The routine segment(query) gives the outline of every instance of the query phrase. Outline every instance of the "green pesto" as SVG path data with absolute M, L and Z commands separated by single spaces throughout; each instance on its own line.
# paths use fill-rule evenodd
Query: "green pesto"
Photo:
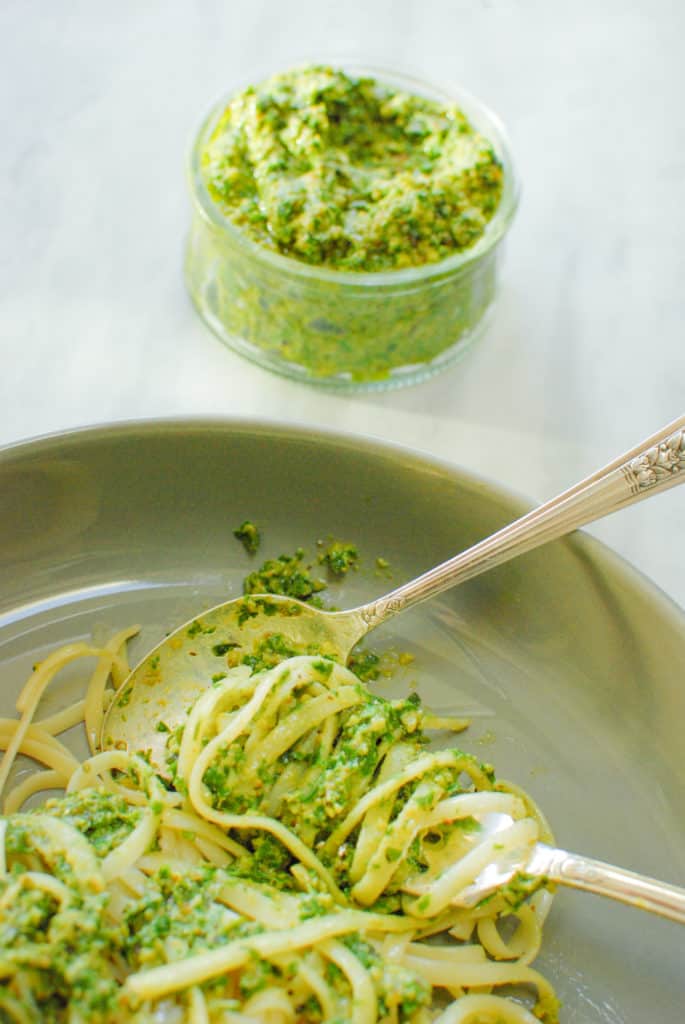
M 379 655 L 373 651 L 361 649 L 357 651 L 353 651 L 348 660 L 348 666 L 355 675 L 364 682 L 369 682 L 377 680 L 381 674 L 380 663 L 381 660 Z
M 149 879 L 144 893 L 129 910 L 125 918 L 126 930 L 124 944 L 125 958 L 132 968 L 149 967 L 166 962 L 167 957 L 162 943 L 172 937 L 175 958 L 187 957 L 209 948 L 215 948 L 235 938 L 259 932 L 261 926 L 242 923 L 218 901 L 225 882 L 225 875 L 210 868 L 197 868 L 182 877 L 162 869 Z
M 398 1007 L 401 1021 L 411 1017 L 421 1008 L 431 1006 L 431 989 L 427 983 L 412 972 L 383 958 L 372 945 L 357 935 L 352 934 L 342 937 L 340 941 L 348 948 L 378 982 L 379 1015 L 384 1018 L 389 1012 L 388 996 L 392 994 L 392 1004 Z
M 475 130 L 459 107 L 395 89 L 368 77 L 357 77 L 329 67 L 313 66 L 289 70 L 235 95 L 226 106 L 205 148 L 202 161 L 206 184 L 213 199 L 232 222 L 259 244 L 306 263 L 351 271 L 383 271 L 432 263 L 470 247 L 480 237 L 498 205 L 502 190 L 502 168 L 488 141 Z
M 220 657 L 224 656 L 230 651 L 240 646 L 234 642 L 221 642 L 212 646 L 212 652 L 215 656 Z
M 106 912 L 107 898 L 105 894 L 75 893 L 72 903 L 67 909 L 60 909 L 55 900 L 30 887 L 24 887 L 0 917 L 0 970 L 11 978 L 14 967 L 28 963 L 34 967 L 30 998 L 36 1013 L 25 1019 L 50 1022 L 73 1020 L 68 1007 L 78 1006 L 81 1020 L 97 1023 L 116 1020 L 115 1008 L 120 985 L 113 975 L 109 959 L 120 945 L 121 933 L 109 924 Z M 11 881 L 10 877 L 0 880 L 0 899 Z M 3 1016 L 0 1001 L 0 1020 L 15 1020 Z
M 504 886 L 499 890 L 499 894 L 513 911 L 517 909 L 538 890 L 547 886 L 548 882 L 544 876 L 532 876 L 520 871 Z
M 5 852 L 8 871 L 0 880 L 0 901 L 12 885 L 12 899 L 4 901 L 0 922 L 0 1019 L 22 1020 L 3 999 L 16 966 L 31 968 L 30 992 L 27 988 L 26 1020 L 57 1024 L 114 1024 L 130 1017 L 130 1007 L 122 999 L 122 977 L 129 973 L 177 961 L 261 934 L 266 927 L 230 911 L 230 890 L 256 886 L 263 898 L 277 900 L 281 892 L 297 902 L 296 915 L 301 922 L 337 912 L 332 894 L 315 890 L 316 876 L 310 873 L 311 888 L 292 875 L 292 853 L 274 836 L 261 830 L 239 829 L 233 836 L 245 851 L 225 867 L 165 866 L 151 875 L 115 926 L 108 910 L 108 893 L 93 891 L 87 880 L 65 866 L 63 856 L 46 857 L 49 848 L 29 829 L 33 812 L 6 818 Z M 378 770 L 391 743 L 423 746 L 420 702 L 416 696 L 390 702 L 359 686 L 359 703 L 340 713 L 340 732 L 336 744 L 325 757 L 303 735 L 275 767 L 263 762 L 257 773 L 266 786 L 273 784 L 288 758 L 301 758 L 313 766 L 302 787 L 283 795 L 284 807 L 277 817 L 313 848 L 317 848 L 378 779 Z M 393 963 L 364 934 L 344 934 L 338 939 L 370 974 L 380 1019 L 406 1024 L 423 1018 L 431 1000 L 431 986 L 412 970 Z M 57 818 L 80 833 L 100 858 L 124 841 L 140 819 L 140 809 L 104 789 L 89 789 L 48 801 L 37 814 Z M 245 1001 L 275 982 L 286 983 L 295 976 L 294 963 L 270 962 L 254 952 L 237 977 L 220 975 L 201 983 L 221 996 L 225 1011 L 241 1013 Z M 432 802 L 461 790 L 463 771 L 487 789 L 492 769 L 455 748 L 451 763 L 437 768 L 408 783 L 394 795 L 390 826 L 419 788 L 433 783 Z M 240 738 L 221 751 L 204 776 L 216 806 L 238 807 L 235 800 L 250 790 L 242 787 L 245 755 Z M 387 849 L 387 860 L 398 863 L 399 879 L 426 869 L 426 844 L 448 840 L 457 823 L 443 823 L 423 839 L 414 837 L 407 855 L 400 847 Z M 20 881 L 38 855 L 69 890 L 64 903 Z M 355 996 L 343 972 L 333 963 L 326 964 L 326 981 L 349 1006 Z M 295 1007 L 295 1018 L 303 1024 L 320 1024 L 324 1015 L 317 999 L 309 994 Z M 522 875 L 512 881 L 503 904 L 516 906 L 537 887 L 537 881 Z M 344 893 L 349 892 L 352 843 L 335 864 L 330 864 Z M 400 909 L 401 894 L 394 881 L 372 909 L 391 914 Z M 541 1000 L 534 1010 L 542 1020 L 557 1021 L 555 1001 Z M 150 1018 L 163 1019 L 170 1003 L 166 999 L 146 1007 Z M 272 724 L 275 729 L 305 695 L 296 693 Z M 321 659 L 313 666 L 323 680 L 331 675 L 330 662 Z M 264 810 L 263 797 L 256 793 L 251 809 Z M 128 777 L 140 788 L 141 772 L 129 770 Z M 181 739 L 182 727 L 170 735 L 175 744 Z M 180 834 L 192 842 L 194 832 L 184 831 Z
M 318 556 L 319 563 L 325 565 L 334 576 L 343 577 L 352 569 L 357 569 L 359 564 L 359 553 L 357 547 L 353 544 L 335 540 L 330 542 Z
M 284 615 L 288 610 L 283 605 L 269 604 L 268 599 L 252 595 L 269 594 L 292 597 L 320 608 L 324 608 L 324 600 L 320 595 L 328 589 L 329 584 L 344 579 L 350 570 L 356 570 L 360 563 L 359 549 L 355 543 L 328 538 L 327 543 L 316 541 L 320 549 L 315 562 L 327 566 L 329 573 L 328 581 L 316 577 L 313 572 L 314 564 L 306 559 L 304 548 L 299 547 L 292 553 L 268 559 L 257 569 L 247 575 L 243 581 L 243 591 L 246 597 L 238 613 L 239 626 L 259 613 Z M 286 658 L 302 654 L 314 655 L 321 652 L 310 646 L 305 647 L 286 640 L 282 634 L 273 633 L 257 643 L 247 652 L 234 642 L 216 642 L 211 651 L 218 657 L 227 656 L 227 665 L 247 664 L 255 672 L 272 667 Z M 353 652 L 348 660 L 348 667 L 365 683 L 372 682 L 382 676 L 391 676 L 398 668 L 412 662 L 412 655 L 387 651 L 381 654 L 365 648 Z M 293 602 L 289 614 L 299 614 L 299 606 Z M 388 567 L 387 561 L 379 558 L 376 563 Z M 211 679 L 223 677 L 219 673 Z
M 246 520 L 232 532 L 236 539 L 240 540 L 248 554 L 255 554 L 260 546 L 261 540 L 261 535 L 257 526 L 251 520 Z
M 51 896 L 29 885 L 20 887 L 10 902 L 6 902 L 0 915 L 0 976 L 11 978 L 15 967 L 32 967 L 31 1002 L 32 1016 L 25 1019 L 55 1022 L 69 1019 L 69 1007 L 78 1006 L 81 1018 L 97 1024 L 112 1020 L 120 985 L 114 977 L 110 960 L 122 941 L 121 931 L 109 922 L 107 914 L 108 894 L 94 891 L 92 886 L 68 867 L 63 856 L 54 853 L 27 824 L 33 812 L 8 818 L 5 846 L 9 872 L 0 879 L 0 901 L 8 888 L 28 870 L 23 857 L 40 855 L 46 869 L 68 887 L 69 898 L 61 905 Z M 110 795 L 93 790 L 49 802 L 37 813 L 61 818 L 81 832 L 102 857 L 126 837 L 137 817 L 137 812 Z M 0 999 L 0 1020 L 5 1019 Z M 124 811 L 118 821 L 118 809 Z
M 238 624 L 241 625 L 258 615 L 262 614 L 268 617 L 276 616 L 295 617 L 301 614 L 301 606 L 297 601 L 287 604 L 273 601 L 267 596 L 260 597 L 249 594 L 237 605 L 237 616 Z
M 188 247 L 186 268 L 189 291 L 203 316 L 227 343 L 259 362 L 287 375 L 344 389 L 372 386 L 392 378 L 419 379 L 449 360 L 476 337 L 495 298 L 497 232 L 489 231 L 493 243 L 474 251 L 496 215 L 508 220 L 512 212 L 502 201 L 506 173 L 494 147 L 450 100 L 436 100 L 333 68 L 316 66 L 289 70 L 235 95 L 201 132 L 194 156 L 193 187 L 198 201 Z M 223 231 L 204 211 L 208 208 L 227 224 Z M 280 266 L 273 262 L 274 255 L 288 259 Z
M 315 655 L 319 653 L 319 648 L 314 645 L 299 645 L 279 633 L 274 633 L 266 636 L 261 640 L 255 643 L 251 652 L 242 656 L 239 663 L 250 667 L 253 672 L 260 672 L 274 667 L 285 659 L 301 655 Z M 323 669 L 321 674 L 325 676 L 330 674 L 331 668 Z M 320 665 L 327 665 L 324 660 Z
M 132 806 L 122 797 L 100 789 L 88 789 L 58 798 L 47 800 L 39 812 L 48 811 L 52 815 L 66 821 L 84 835 L 100 858 L 104 857 L 123 841 L 136 826 L 140 818 L 140 809 Z
M 309 602 L 314 596 L 326 587 L 325 581 L 313 578 L 310 571 L 311 567 L 304 562 L 304 549 L 298 548 L 293 555 L 282 554 L 277 559 L 269 559 L 257 570 L 249 574 L 244 581 L 243 588 L 244 594 L 272 594 L 286 596 Z
M 239 736 L 226 746 L 217 750 L 202 777 L 214 808 L 233 814 L 263 814 L 269 812 L 272 790 L 289 764 L 300 764 L 308 769 L 279 798 L 278 820 L 310 847 L 318 850 L 374 783 L 380 766 L 389 749 L 398 743 L 420 755 L 428 741 L 422 729 L 423 712 L 416 694 L 402 700 L 389 700 L 373 694 L 359 683 L 357 703 L 338 714 L 339 733 L 332 749 L 324 754 L 307 733 L 276 759 L 251 752 L 249 763 L 245 749 L 246 736 Z M 409 780 L 394 795 L 387 830 L 392 835 L 395 817 L 411 802 L 428 811 L 442 798 L 470 790 L 473 785 L 486 789 L 492 786 L 489 766 L 480 764 L 473 756 L 455 748 L 451 752 L 451 762 L 422 773 L 420 778 Z M 399 864 L 398 881 L 406 871 L 423 872 L 428 865 L 429 851 L 446 842 L 455 831 L 469 831 L 476 825 L 471 819 L 438 826 L 422 839 L 415 838 L 408 851 L 391 845 L 387 853 L 388 860 Z M 273 877 L 286 877 L 294 861 L 290 852 L 273 836 L 247 839 L 252 858 L 248 869 L 253 880 L 274 884 Z M 287 723 L 288 716 L 299 709 L 308 697 L 306 688 L 293 691 L 274 720 L 272 711 L 257 711 L 254 727 L 261 728 L 263 714 L 271 730 Z M 351 889 L 351 845 L 342 847 L 333 857 L 320 853 L 344 893 Z M 394 891 L 392 887 L 382 895 L 391 907 Z

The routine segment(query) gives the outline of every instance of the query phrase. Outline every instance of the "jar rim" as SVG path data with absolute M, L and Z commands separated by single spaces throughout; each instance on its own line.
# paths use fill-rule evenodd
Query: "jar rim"
M 245 85 L 234 87 L 213 104 L 194 137 L 188 156 L 187 171 L 192 199 L 199 215 L 226 235 L 245 255 L 278 272 L 297 278 L 349 286 L 372 287 L 417 284 L 446 276 L 475 264 L 496 247 L 510 227 L 520 199 L 520 184 L 512 156 L 508 135 L 499 117 L 485 104 L 459 85 L 435 83 L 403 70 L 369 65 L 360 61 L 339 60 L 325 64 L 371 76 L 382 82 L 424 95 L 458 104 L 473 125 L 490 143 L 503 168 L 504 187 L 496 211 L 488 222 L 483 233 L 472 246 L 435 262 L 397 269 L 378 271 L 341 270 L 309 263 L 267 248 L 251 238 L 234 224 L 221 210 L 210 194 L 201 171 L 201 153 L 217 122 L 230 100 Z M 289 66 L 294 69 L 316 63 L 301 61 Z

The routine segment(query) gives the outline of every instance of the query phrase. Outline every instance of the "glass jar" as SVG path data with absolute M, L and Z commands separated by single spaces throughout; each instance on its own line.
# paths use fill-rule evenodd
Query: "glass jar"
M 471 247 L 435 263 L 389 271 L 355 272 L 311 265 L 262 247 L 233 224 L 211 198 L 201 171 L 201 155 L 231 95 L 222 98 L 202 124 L 190 153 L 189 175 L 193 212 L 186 257 L 186 280 L 191 297 L 204 320 L 227 345 L 263 367 L 304 382 L 344 391 L 382 390 L 418 382 L 453 362 L 483 333 L 495 298 L 501 243 L 515 213 L 518 199 L 518 185 L 505 132 L 495 116 L 461 89 L 444 90 L 407 76 L 379 69 L 342 64 L 345 71 L 374 78 L 394 88 L 458 105 L 474 127 L 488 139 L 503 168 L 503 191 L 497 208 L 478 241 Z

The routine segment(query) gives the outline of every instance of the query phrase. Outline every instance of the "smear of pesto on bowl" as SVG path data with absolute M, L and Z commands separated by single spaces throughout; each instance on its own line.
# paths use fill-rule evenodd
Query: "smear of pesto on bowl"
M 311 66 L 282 72 L 233 96 L 221 114 L 200 158 L 208 193 L 229 220 L 260 245 L 306 263 L 346 271 L 385 271 L 433 263 L 471 247 L 482 235 L 499 202 L 503 186 L 503 169 L 489 141 L 475 130 L 459 107 L 397 89 L 369 77 L 357 77 L 329 67 Z

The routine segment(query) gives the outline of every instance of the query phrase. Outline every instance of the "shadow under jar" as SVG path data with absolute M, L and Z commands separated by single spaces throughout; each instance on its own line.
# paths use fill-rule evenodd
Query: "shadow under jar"
M 495 299 L 501 243 L 513 219 L 518 199 L 518 185 L 506 137 L 497 117 L 462 90 L 445 91 L 412 78 L 387 71 L 349 65 L 345 72 L 370 78 L 385 86 L 444 104 L 457 105 L 473 127 L 486 139 L 502 169 L 502 190 L 496 209 L 475 243 L 434 262 L 388 270 L 347 270 L 305 262 L 260 244 L 235 224 L 211 195 L 203 173 L 202 156 L 231 97 L 223 97 L 202 124 L 191 151 L 189 173 L 193 212 L 186 257 L 186 280 L 191 297 L 204 320 L 227 345 L 265 368 L 304 382 L 342 391 L 382 390 L 419 382 L 458 359 L 483 332 Z

